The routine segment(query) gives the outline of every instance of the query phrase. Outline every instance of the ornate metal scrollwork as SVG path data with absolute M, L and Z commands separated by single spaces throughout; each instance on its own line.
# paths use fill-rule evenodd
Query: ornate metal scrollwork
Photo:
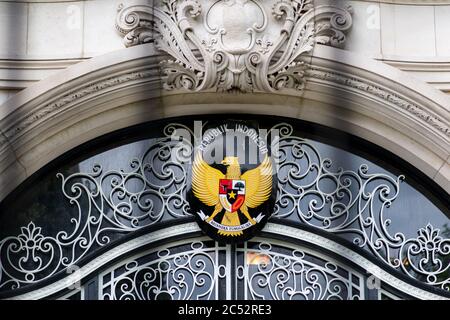
M 238 247 L 237 254 L 245 261 L 236 260 L 237 266 L 231 265 L 226 256 L 231 254 L 228 248 L 209 241 L 181 243 L 174 247 L 148 251 L 132 259 L 124 261 L 101 274 L 100 298 L 110 300 L 155 300 L 159 299 L 188 300 L 217 299 L 219 294 L 219 281 L 224 281 L 231 276 L 230 271 L 236 269 L 238 282 L 243 282 L 243 286 L 236 286 L 236 297 L 243 293 L 246 299 L 299 299 L 303 300 L 364 299 L 363 277 L 343 266 L 328 262 L 320 257 L 302 251 L 259 242 L 253 243 L 257 248 Z
M 102 274 L 102 284 L 100 288 L 100 298 L 107 300 L 208 300 L 218 298 L 218 280 L 225 277 L 225 267 L 218 264 L 218 256 L 224 253 L 225 248 L 214 245 L 210 246 L 205 242 L 188 243 L 187 248 L 180 252 L 180 247 L 173 249 L 163 249 L 143 255 L 116 267 Z
M 314 144 L 302 138 L 293 136 L 293 127 L 287 123 L 277 126 L 280 132 L 279 149 L 278 195 L 276 208 L 273 217 L 294 219 L 306 224 L 341 236 L 351 241 L 356 245 L 369 251 L 378 258 L 394 268 L 426 283 L 450 291 L 449 269 L 450 240 L 439 237 L 439 231 L 430 225 L 418 230 L 418 238 L 408 238 L 401 232 L 390 229 L 391 219 L 387 215 L 388 209 L 398 196 L 403 176 L 395 177 L 385 174 L 371 174 L 367 165 L 361 165 L 357 171 L 340 169 L 332 172 L 332 161 L 322 157 Z
M 412 277 L 420 279 L 428 284 L 440 287 L 450 291 L 450 280 L 449 276 L 450 266 L 450 239 L 445 239 L 439 236 L 440 230 L 434 228 L 430 223 L 424 228 L 419 229 L 417 238 L 411 238 L 403 241 L 399 249 L 399 258 L 390 262 L 395 267 L 400 266 L 403 272 Z
M 250 249 L 247 245 L 237 250 L 244 253 L 244 262 L 237 268 L 238 279 L 245 282 L 246 291 L 245 299 L 265 300 L 364 300 L 364 288 L 362 276 L 347 269 L 302 251 L 283 248 L 269 243 L 254 243 Z M 352 282 L 352 277 L 358 281 Z
M 186 194 L 187 180 L 192 154 L 192 141 L 188 139 L 174 139 L 172 135 L 176 129 L 182 129 L 194 136 L 190 128 L 181 124 L 168 124 L 160 138 L 155 139 L 139 159 L 132 159 L 128 170 L 121 169 L 105 171 L 100 165 L 95 165 L 90 173 L 75 173 L 68 176 L 58 175 L 62 182 L 62 192 L 70 205 L 77 211 L 75 217 L 67 221 L 67 229 L 59 231 L 54 237 L 46 235 L 40 227 L 31 222 L 22 228 L 19 235 L 6 237 L 0 241 L 0 290 L 5 291 L 15 289 L 49 278 L 59 271 L 78 263 L 83 257 L 123 235 L 153 224 L 190 215 Z M 278 152 L 274 154 L 278 168 L 278 183 L 276 209 L 272 217 L 293 220 L 337 235 L 366 250 L 388 266 L 426 284 L 450 291 L 450 239 L 446 238 L 432 225 L 419 229 L 416 237 L 408 236 L 391 226 L 392 214 L 397 215 L 402 213 L 389 211 L 391 205 L 398 197 L 403 176 L 395 177 L 382 173 L 370 173 L 368 165 L 362 165 L 356 170 L 332 170 L 332 160 L 323 158 L 314 142 L 296 136 L 290 124 L 277 124 L 267 132 L 279 131 Z
M 116 28 L 124 37 L 124 42 L 127 47 L 153 41 L 158 49 L 170 55 L 173 59 L 162 62 L 162 68 L 166 76 L 165 89 L 197 91 L 215 89 L 219 91 L 239 90 L 243 92 L 260 91 L 303 90 L 304 75 L 307 65 L 297 59 L 311 51 L 315 42 L 338 47 L 345 43 L 345 33 L 352 25 L 351 9 L 346 9 L 325 5 L 314 7 L 311 0 L 272 0 L 268 1 L 252 0 L 159 0 L 152 6 L 146 5 L 120 6 L 116 21 Z
M 130 170 L 114 170 L 104 171 L 100 164 L 94 165 L 92 172 L 75 173 L 66 177 L 61 174 L 56 175 L 62 180 L 62 192 L 70 205 L 76 208 L 77 216 L 67 221 L 67 230 L 62 230 L 54 237 L 46 237 L 41 234 L 41 228 L 35 226 L 33 222 L 21 229 L 22 233 L 16 237 L 9 237 L 0 241 L 0 289 L 14 289 L 49 278 L 58 271 L 76 263 L 90 252 L 109 243 L 120 234 L 128 233 L 156 223 L 164 219 L 172 219 L 189 215 L 188 204 L 185 197 L 188 165 L 191 153 L 191 141 L 172 139 L 172 132 L 178 128 L 193 133 L 185 125 L 171 124 L 164 127 L 164 135 L 149 146 L 140 159 L 130 160 Z

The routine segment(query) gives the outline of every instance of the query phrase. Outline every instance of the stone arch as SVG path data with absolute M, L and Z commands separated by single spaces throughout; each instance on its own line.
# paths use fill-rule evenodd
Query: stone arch
M 307 58 L 311 66 L 306 75 L 305 90 L 293 95 L 260 92 L 248 93 L 222 93 L 210 90 L 199 93 L 191 93 L 183 91 L 169 92 L 163 90 L 159 63 L 168 57 L 155 50 L 154 44 L 146 44 L 109 53 L 75 65 L 24 90 L 0 106 L 0 200 L 38 170 L 66 152 L 97 137 L 123 128 L 152 120 L 184 115 L 234 113 L 276 115 L 300 119 L 342 130 L 362 138 L 396 154 L 417 168 L 450 193 L 450 122 L 449 115 L 450 98 L 426 84 L 411 78 L 401 71 L 376 61 L 339 49 L 318 45 Z

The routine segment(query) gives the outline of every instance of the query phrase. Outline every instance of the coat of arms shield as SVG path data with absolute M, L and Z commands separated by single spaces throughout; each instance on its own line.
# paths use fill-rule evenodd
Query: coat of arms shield
M 241 207 L 245 200 L 245 196 L 246 184 L 245 180 L 227 179 L 221 179 L 219 182 L 219 193 L 220 201 L 224 209 L 229 212 L 236 212 Z

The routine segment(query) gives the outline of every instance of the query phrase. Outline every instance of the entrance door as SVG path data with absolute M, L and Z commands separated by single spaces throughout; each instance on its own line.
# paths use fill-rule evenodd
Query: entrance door
M 320 253 L 295 245 L 278 241 L 257 238 L 242 245 L 223 245 L 205 238 L 180 241 L 167 246 L 149 249 L 118 263 L 99 275 L 98 299 L 115 299 L 149 300 L 160 299 L 193 300 L 228 299 L 263 300 L 287 300 L 365 299 L 364 277 L 349 267 Z

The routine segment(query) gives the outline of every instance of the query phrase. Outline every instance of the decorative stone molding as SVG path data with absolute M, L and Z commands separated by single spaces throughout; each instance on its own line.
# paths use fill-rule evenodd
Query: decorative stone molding
M 297 58 L 311 51 L 316 43 L 339 47 L 345 43 L 345 33 L 352 25 L 351 7 L 345 9 L 327 5 L 314 6 L 312 0 L 227 0 L 221 1 L 199 0 L 157 0 L 154 5 L 120 5 L 115 27 L 124 37 L 124 42 L 127 47 L 150 42 L 154 42 L 158 49 L 170 55 L 173 58 L 162 62 L 166 90 L 177 90 L 200 91 L 214 89 L 218 91 L 265 92 L 301 91 L 304 86 L 304 76 L 308 65 Z
M 67 68 L 72 65 L 85 61 L 88 58 L 58 59 L 35 59 L 31 60 L 13 59 L 2 59 L 0 61 L 0 89 L 4 88 L 8 89 L 12 88 L 20 90 L 25 88 L 51 75 Z
M 343 85 L 348 87 L 359 90 L 391 103 L 399 107 L 414 116 L 427 123 L 440 132 L 450 138 L 450 127 L 448 122 L 441 118 L 433 114 L 419 105 L 402 97 L 398 94 L 392 91 L 384 89 L 379 86 L 368 83 L 355 77 L 349 77 L 339 73 L 321 70 L 317 68 L 311 68 L 307 73 L 309 77 L 326 81 L 328 81 Z
M 112 88 L 121 84 L 137 80 L 143 80 L 147 78 L 151 78 L 155 76 L 155 72 L 150 70 L 142 70 L 142 71 L 127 73 L 118 75 L 89 84 L 66 94 L 55 101 L 45 105 L 41 108 L 29 114 L 13 127 L 10 128 L 4 133 L 7 139 L 12 139 L 16 135 L 25 129 L 43 118 L 56 114 L 60 109 L 73 102 L 107 89 Z M 0 137 L 0 146 L 2 142 Z
M 381 58 L 376 59 L 396 68 L 406 72 L 420 79 L 435 88 L 445 93 L 450 94 L 450 63 L 444 58 L 410 58 L 406 61 L 404 57 L 395 56 L 384 56 Z
M 423 172 L 450 193 L 450 188 L 445 170 L 449 152 L 450 140 L 445 130 L 439 131 L 424 119 L 415 116 L 385 99 L 393 94 L 421 108 L 424 112 L 438 118 L 448 128 L 450 97 L 410 77 L 404 77 L 404 73 L 379 62 L 355 55 L 346 51 L 324 46 L 316 46 L 312 55 L 307 57 L 316 69 L 354 79 L 348 83 L 344 79 L 333 77 L 324 80 L 306 75 L 308 85 L 303 92 L 302 103 L 297 98 L 299 93 L 285 94 L 272 94 L 262 93 L 233 95 L 212 90 L 202 94 L 161 91 L 160 62 L 169 58 L 167 54 L 161 55 L 151 43 L 113 52 L 75 65 L 60 73 L 49 77 L 17 94 L 0 106 L 0 136 L 7 140 L 0 148 L 0 201 L 29 176 L 65 152 L 98 136 L 147 121 L 169 117 L 210 113 L 241 113 L 275 115 L 302 119 L 336 128 L 363 138 L 397 154 Z M 365 86 L 374 86 L 387 92 L 376 97 Z
M 0 149 L 5 145 L 7 144 L 7 140 L 3 133 L 1 131 L 0 134 Z

